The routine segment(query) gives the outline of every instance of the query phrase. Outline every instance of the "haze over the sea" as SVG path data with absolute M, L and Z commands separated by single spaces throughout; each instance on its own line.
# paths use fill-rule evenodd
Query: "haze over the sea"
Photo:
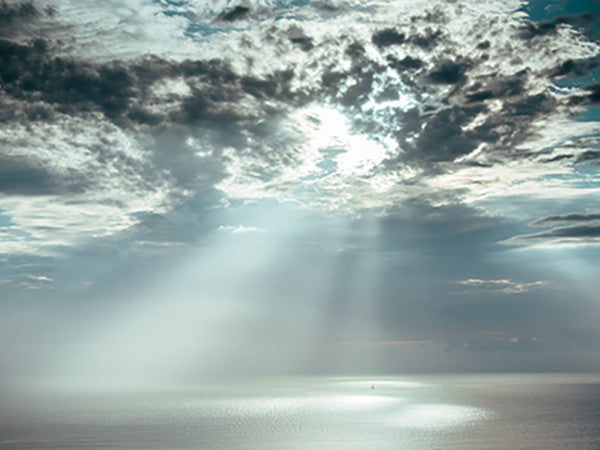
M 452 372 L 591 372 L 600 370 L 600 151 L 599 2 L 491 0 L 388 1 L 380 0 L 36 0 L 0 1 L 0 380 L 198 380 L 215 375 L 448 373 Z

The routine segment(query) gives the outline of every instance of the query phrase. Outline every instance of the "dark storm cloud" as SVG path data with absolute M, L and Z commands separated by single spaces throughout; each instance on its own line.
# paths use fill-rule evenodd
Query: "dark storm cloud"
M 576 164 L 592 161 L 592 165 L 596 165 L 600 164 L 600 151 L 596 150 L 590 150 L 588 151 L 582 152 L 582 153 L 578 155 L 575 161 L 575 165 Z
M 549 163 L 562 161 L 564 160 L 573 158 L 575 156 L 572 154 L 562 154 L 552 157 L 553 158 L 540 159 L 541 162 L 547 162 Z
M 102 64 L 94 64 L 61 57 L 54 57 L 48 43 L 39 39 L 24 46 L 7 40 L 0 40 L 0 75 L 6 95 L 23 103 L 22 114 L 3 114 L 4 120 L 16 120 L 47 119 L 52 110 L 66 114 L 78 116 L 89 112 L 100 111 L 110 120 L 120 126 L 139 124 L 154 126 L 172 121 L 190 124 L 233 124 L 242 119 L 235 104 L 248 94 L 260 101 L 271 99 L 292 102 L 297 97 L 291 90 L 291 81 L 294 74 L 290 71 L 278 71 L 262 79 L 250 76 L 240 76 L 233 71 L 227 62 L 216 60 L 189 60 L 177 63 L 151 57 L 130 63 L 113 62 Z M 156 81 L 180 77 L 189 81 L 192 93 L 183 97 L 173 94 L 170 99 L 178 105 L 177 110 L 167 113 L 156 109 L 151 86 Z
M 351 59 L 352 63 L 351 68 L 346 71 L 339 71 L 337 68 L 324 71 L 321 77 L 321 92 L 316 93 L 316 96 L 324 95 L 331 98 L 332 101 L 337 102 L 348 108 L 357 107 L 365 103 L 372 92 L 375 75 L 383 71 L 384 67 L 366 57 L 365 50 L 361 43 L 353 42 L 346 49 L 345 54 Z
M 518 235 L 507 240 L 503 243 L 520 245 L 521 244 L 534 243 L 540 241 L 559 242 L 590 243 L 597 242 L 600 238 L 600 213 L 596 212 L 588 213 L 582 213 L 576 212 L 567 214 L 553 215 L 542 218 L 532 222 L 528 225 L 536 227 L 556 227 L 549 230 L 532 234 Z
M 133 81 L 126 67 L 118 63 L 97 65 L 52 56 L 46 41 L 36 39 L 26 46 L 5 40 L 0 40 L 0 75 L 5 93 L 16 100 L 32 103 L 41 102 L 47 105 L 51 105 L 59 112 L 76 115 L 90 111 L 101 110 L 110 120 L 117 120 L 128 108 L 131 98 L 135 95 Z
M 442 36 L 442 32 L 439 30 L 433 31 L 429 29 L 423 34 L 419 34 L 410 36 L 406 41 L 410 43 L 422 48 L 426 49 L 430 49 L 435 46 L 435 45 Z
M 313 1 L 312 3 L 311 1 L 311 6 L 318 10 L 328 13 L 331 13 L 340 11 L 341 9 L 340 7 L 335 5 L 330 2 L 324 1 Z
M 402 126 L 396 136 L 405 152 L 386 161 L 385 164 L 394 167 L 397 163 L 410 162 L 432 173 L 439 173 L 441 168 L 437 163 L 453 161 L 472 152 L 482 144 L 495 145 L 495 151 L 486 155 L 486 160 L 462 162 L 466 165 L 489 166 L 509 160 L 532 157 L 536 153 L 528 152 L 513 152 L 514 146 L 525 141 L 532 134 L 528 126 L 535 116 L 553 111 L 535 110 L 530 103 L 540 103 L 539 99 L 527 99 L 507 104 L 504 112 L 497 114 L 489 114 L 485 105 L 455 106 L 438 111 L 433 114 L 422 113 L 416 108 L 406 112 L 398 117 Z M 478 115 L 487 113 L 487 118 L 483 123 L 470 129 L 464 130 Z M 502 132 L 507 127 L 511 127 L 513 131 L 510 135 Z
M 311 50 L 313 47 L 313 42 L 311 38 L 304 36 L 300 36 L 302 37 L 291 37 L 290 40 L 293 43 L 299 46 L 302 50 L 307 52 Z
M 291 26 L 287 31 L 287 35 L 291 43 L 295 44 L 304 51 L 308 52 L 314 48 L 314 43 L 312 38 L 306 35 L 300 27 L 296 26 Z
M 436 64 L 433 70 L 429 73 L 428 77 L 433 83 L 442 84 L 456 84 L 462 82 L 466 79 L 465 74 L 471 65 L 468 61 L 459 62 L 459 61 L 442 60 Z
M 284 100 L 293 100 L 294 94 L 291 89 L 291 82 L 294 76 L 293 72 L 289 70 L 287 71 L 279 71 L 273 74 L 271 74 L 262 79 L 250 76 L 245 76 L 241 78 L 241 86 L 243 91 L 257 98 L 276 98 Z
M 419 69 L 424 66 L 424 62 L 420 59 L 407 56 L 400 60 L 391 55 L 387 59 L 390 66 L 399 72 L 403 72 L 404 70 L 413 69 Z
M 532 95 L 507 105 L 509 112 L 514 116 L 527 116 L 532 118 L 540 115 L 547 114 L 555 110 L 556 104 L 556 100 L 548 95 L 543 93 L 542 94 Z
M 464 125 L 472 121 L 483 109 L 475 106 L 470 108 L 462 107 L 455 107 L 442 110 L 426 122 L 423 131 L 410 148 L 408 156 L 426 162 L 452 161 L 462 155 L 467 154 L 474 150 L 481 141 L 476 133 L 463 131 Z
M 592 213 L 573 213 L 549 216 L 542 218 L 530 223 L 531 226 L 546 226 L 559 224 L 564 223 L 575 223 L 580 222 L 595 221 L 600 220 L 600 213 L 596 212 Z
M 600 225 L 580 225 L 576 226 L 558 228 L 545 232 L 535 234 L 519 236 L 522 239 L 537 239 L 560 238 L 575 238 L 579 239 L 594 238 L 600 238 Z
M 60 195 L 77 193 L 81 193 L 88 182 L 82 174 L 74 173 L 58 174 L 50 172 L 48 168 L 25 157 L 11 157 L 0 154 L 0 192 L 6 195 Z
M 45 16 L 54 16 L 56 12 L 50 5 L 42 9 L 32 1 L 17 3 L 8 3 L 3 0 L 0 3 L 0 37 L 11 37 L 20 35 L 29 34 L 39 19 Z
M 491 99 L 512 97 L 520 95 L 524 92 L 528 74 L 526 70 L 522 70 L 510 77 L 499 77 L 492 80 L 487 79 L 477 83 L 470 87 L 466 97 L 469 102 L 479 102 Z
M 24 20 L 36 17 L 39 13 L 31 1 L 12 5 L 8 4 L 3 0 L 0 4 L 0 24 L 6 25 L 18 20 Z
M 217 17 L 216 20 L 226 22 L 232 22 L 248 18 L 251 12 L 250 8 L 243 6 L 239 5 L 234 8 L 222 11 Z
M 335 71 L 324 73 L 322 77 L 322 85 L 325 93 L 331 95 L 333 99 L 342 105 L 349 108 L 358 107 L 366 102 L 370 93 L 372 92 L 372 84 L 376 73 L 369 65 L 367 67 L 344 73 Z M 352 84 L 348 85 L 344 84 L 344 88 L 339 88 L 346 80 L 351 79 L 353 73 L 356 75 Z
M 600 82 L 596 83 L 586 86 L 585 89 L 586 90 L 590 92 L 589 96 L 587 98 L 590 102 L 595 103 L 599 103 L 600 101 Z
M 550 73 L 550 77 L 572 77 L 579 78 L 587 76 L 600 67 L 600 60 L 599 56 L 594 58 L 578 60 L 570 59 L 562 63 Z
M 402 44 L 405 40 L 405 35 L 391 28 L 389 28 L 377 32 L 373 34 L 372 39 L 372 43 L 380 47 L 385 47 L 398 44 Z
M 569 103 L 576 95 L 560 99 L 548 91 L 529 93 L 528 84 L 537 74 L 531 70 L 523 69 L 511 75 L 495 76 L 469 75 L 477 69 L 478 60 L 443 60 L 436 63 L 426 76 L 417 71 L 426 63 L 407 56 L 402 61 L 390 55 L 387 59 L 391 68 L 397 70 L 403 81 L 415 95 L 444 88 L 447 84 L 453 88 L 442 97 L 443 108 L 423 102 L 419 106 L 395 115 L 388 126 L 392 130 L 397 127 L 394 133 L 404 153 L 390 158 L 385 164 L 393 168 L 397 162 L 409 162 L 436 173 L 440 168 L 438 162 L 450 162 L 461 156 L 468 155 L 482 144 L 493 146 L 495 151 L 484 154 L 485 158 L 478 161 L 465 161 L 464 164 L 488 165 L 518 158 L 528 158 L 534 156 L 535 152 L 514 152 L 514 148 L 534 135 L 531 125 L 536 121 L 551 115 Z M 488 106 L 488 101 L 496 99 L 502 101 L 502 109 L 491 111 Z M 478 125 L 470 126 L 476 118 L 480 119 Z M 506 129 L 510 129 L 512 133 L 506 133 Z

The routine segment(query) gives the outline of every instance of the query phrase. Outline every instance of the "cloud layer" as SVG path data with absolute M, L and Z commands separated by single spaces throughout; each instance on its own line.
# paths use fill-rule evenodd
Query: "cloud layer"
M 200 192 L 216 189 L 225 198 L 274 198 L 356 213 L 371 207 L 386 211 L 414 198 L 432 198 L 434 202 L 479 201 L 491 197 L 517 195 L 535 185 L 535 196 L 576 195 L 577 166 L 596 163 L 597 121 L 574 122 L 571 118 L 596 100 L 594 86 L 559 88 L 555 82 L 568 75 L 584 76 L 594 69 L 600 48 L 586 37 L 586 17 L 566 17 L 540 23 L 529 21 L 517 2 L 432 4 L 412 6 L 382 2 L 315 2 L 303 7 L 291 2 L 190 2 L 146 4 L 135 17 L 136 1 L 116 9 L 67 2 L 48 4 L 3 2 L 0 9 L 5 31 L 0 46 L 2 90 L 2 190 L 12 222 L 32 239 L 67 244 L 76 236 L 113 233 L 136 224 L 140 213 L 166 213 Z M 66 233 L 60 217 L 82 217 Z M 82 9 L 86 8 L 99 24 L 90 31 Z M 171 56 L 164 51 L 167 44 L 182 50 Z M 38 231 L 51 222 L 57 232 Z M 21 240 L 23 249 L 40 245 Z M 76 213 L 79 204 L 87 214 Z M 111 28 L 118 21 L 127 26 Z

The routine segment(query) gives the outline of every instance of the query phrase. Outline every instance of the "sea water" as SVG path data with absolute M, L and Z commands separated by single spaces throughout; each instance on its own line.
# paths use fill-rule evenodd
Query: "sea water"
M 600 376 L 592 375 L 470 375 L 371 377 L 295 377 L 174 385 L 28 384 L 4 384 L 0 392 L 0 448 L 13 449 L 107 449 L 153 448 L 158 449 L 228 449 L 232 448 L 275 449 L 600 449 Z

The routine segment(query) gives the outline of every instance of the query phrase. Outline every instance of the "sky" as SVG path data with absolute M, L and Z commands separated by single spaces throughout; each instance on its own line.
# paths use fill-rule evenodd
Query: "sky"
M 600 4 L 596 1 L 439 0 L 429 1 L 339 0 L 63 0 L 21 1 L 0 1 L 0 377 L 89 377 L 190 379 L 215 374 L 600 371 L 600 109 Z

